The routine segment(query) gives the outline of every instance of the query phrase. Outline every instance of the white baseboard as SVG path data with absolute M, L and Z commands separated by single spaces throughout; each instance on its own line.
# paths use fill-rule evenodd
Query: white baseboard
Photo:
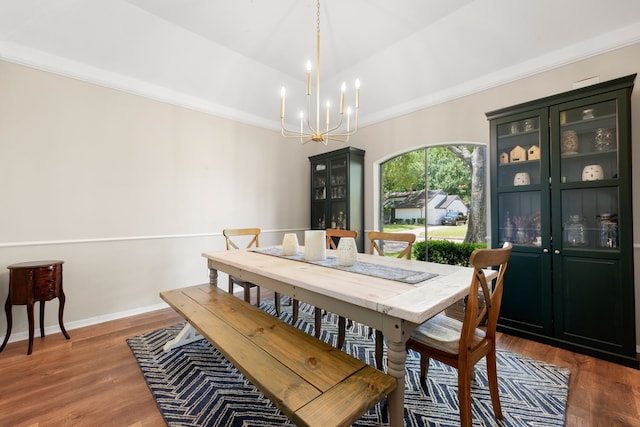
M 170 307 L 165 303 L 163 302 L 158 304 L 110 314 L 80 320 L 67 323 L 65 321 L 65 329 L 69 331 L 80 328 L 106 322 L 149 312 Z M 29 336 L 27 331 L 12 334 L 8 342 L 27 340 Z M 49 326 L 45 327 L 45 335 L 55 334 L 61 332 L 59 324 Z M 39 333 L 36 329 L 33 337 L 39 337 Z

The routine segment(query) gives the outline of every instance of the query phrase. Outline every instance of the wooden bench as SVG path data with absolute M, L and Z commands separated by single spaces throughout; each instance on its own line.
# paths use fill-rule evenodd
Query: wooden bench
M 160 293 L 161 298 L 179 313 L 294 423 L 299 426 L 347 426 L 351 424 L 396 388 L 396 379 L 341 351 L 320 340 L 216 287 L 206 284 L 168 291 Z

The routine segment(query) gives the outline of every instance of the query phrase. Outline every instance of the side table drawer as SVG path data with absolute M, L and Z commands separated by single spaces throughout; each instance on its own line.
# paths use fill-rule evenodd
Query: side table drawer
M 50 300 L 58 296 L 58 292 L 60 280 L 60 269 L 58 265 L 53 265 L 51 266 L 38 268 L 34 269 L 34 300 Z

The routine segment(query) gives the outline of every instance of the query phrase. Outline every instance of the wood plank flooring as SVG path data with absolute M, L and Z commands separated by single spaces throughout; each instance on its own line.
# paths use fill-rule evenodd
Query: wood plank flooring
M 42 338 L 35 334 L 33 355 L 26 356 L 27 341 L 10 343 L 0 355 L 0 427 L 112 426 L 123 427 L 162 426 L 164 423 L 133 356 L 125 340 L 129 337 L 177 323 L 183 319 L 170 309 L 156 311 L 70 331 L 71 340 L 67 340 L 59 333 Z M 566 426 L 640 426 L 640 371 L 590 357 L 501 333 L 498 347 L 568 368 L 572 371 L 570 387 Z

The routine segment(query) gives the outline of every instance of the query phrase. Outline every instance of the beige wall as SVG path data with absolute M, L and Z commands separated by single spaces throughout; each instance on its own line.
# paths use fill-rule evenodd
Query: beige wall
M 262 244 L 279 243 L 284 231 L 304 229 L 308 224 L 308 148 L 281 138 L 277 133 L 38 70 L 0 61 L 0 302 L 6 299 L 9 276 L 6 266 L 16 262 L 47 259 L 64 259 L 64 286 L 67 296 L 65 320 L 69 328 L 159 305 L 158 291 L 208 281 L 208 274 L 202 251 L 225 250 L 221 230 L 226 227 L 260 226 L 265 231 Z M 13 340 L 23 337 L 27 327 L 24 306 L 13 308 Z M 57 300 L 47 303 L 46 324 L 56 329 Z M 3 313 L 0 317 L 0 336 L 4 337 L 6 323 Z
M 305 145 L 283 140 L 277 132 L 265 130 L 109 89 L 0 61 L 0 182 L 0 301 L 5 301 L 8 278 L 6 264 L 35 259 L 65 259 L 66 323 L 79 325 L 159 305 L 158 290 L 207 281 L 206 265 L 200 255 L 201 251 L 224 249 L 220 229 L 229 226 L 259 225 L 266 231 L 263 244 L 278 243 L 284 231 L 306 229 L 309 220 L 308 155 L 335 149 L 339 146 Z M 365 150 L 365 229 L 376 229 L 377 165 L 394 155 L 428 145 L 454 142 L 489 143 L 489 128 L 484 112 L 570 90 L 573 82 L 597 75 L 603 81 L 640 71 L 640 43 L 361 129 L 349 144 Z M 633 175 L 636 228 L 634 235 L 636 253 L 640 247 L 640 169 Z M 26 321 L 23 307 L 14 307 L 14 332 L 25 334 Z M 640 125 L 640 90 L 636 89 L 632 102 L 633 125 Z M 49 304 L 46 324 L 55 329 L 56 301 Z M 636 313 L 640 313 L 640 287 L 636 285 Z M 633 135 L 633 147 L 640 145 L 640 130 Z M 634 164 L 640 164 L 640 150 L 633 150 Z M 636 284 L 640 283 L 640 267 L 636 269 Z

